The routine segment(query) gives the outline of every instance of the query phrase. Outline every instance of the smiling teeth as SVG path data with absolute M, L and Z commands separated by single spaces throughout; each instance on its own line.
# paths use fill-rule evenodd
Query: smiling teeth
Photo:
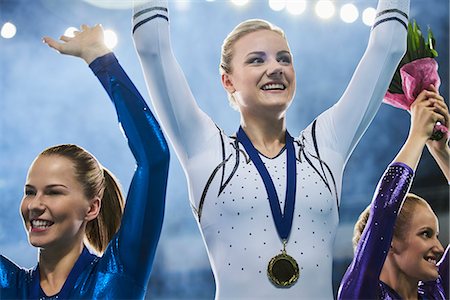
M 32 228 L 37 228 L 41 229 L 46 228 L 52 225 L 53 223 L 49 221 L 43 220 L 35 220 L 31 221 Z
M 267 84 L 262 87 L 263 90 L 284 90 L 285 88 L 286 87 L 282 84 Z
M 431 263 L 436 264 L 436 260 L 432 258 L 428 258 L 427 261 Z

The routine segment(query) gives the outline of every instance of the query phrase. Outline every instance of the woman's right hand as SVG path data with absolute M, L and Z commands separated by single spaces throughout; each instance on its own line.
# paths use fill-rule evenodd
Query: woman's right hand
M 94 60 L 99 57 L 111 52 L 111 51 L 106 45 L 104 41 L 104 33 L 101 25 L 96 25 L 92 27 L 83 24 L 81 27 L 81 31 L 74 31 L 74 37 L 70 37 L 63 35 L 59 39 L 63 42 L 59 42 L 49 37 L 44 37 L 42 41 L 52 48 L 53 48 L 62 54 L 75 56 L 84 59 L 89 65 Z

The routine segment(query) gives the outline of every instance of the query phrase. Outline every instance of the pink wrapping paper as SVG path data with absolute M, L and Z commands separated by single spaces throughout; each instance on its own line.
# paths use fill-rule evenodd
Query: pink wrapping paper
M 402 89 L 405 94 L 393 94 L 388 91 L 384 97 L 383 102 L 398 108 L 406 110 L 410 110 L 411 105 L 421 91 L 428 88 L 432 83 L 438 90 L 441 83 L 437 70 L 438 70 L 438 63 L 432 58 L 426 58 L 418 59 L 404 65 L 400 70 L 400 74 L 402 81 Z M 438 123 L 435 127 L 435 131 L 440 131 L 443 135 L 448 136 L 448 129 L 442 124 Z

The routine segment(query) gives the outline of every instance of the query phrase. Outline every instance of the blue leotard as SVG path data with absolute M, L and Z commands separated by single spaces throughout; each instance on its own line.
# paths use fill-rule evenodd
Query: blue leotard
M 370 215 L 365 229 L 357 246 L 354 258 L 342 280 L 338 294 L 338 299 L 402 299 L 395 291 L 386 284 L 379 280 L 380 275 L 391 244 L 397 214 L 408 190 L 413 176 L 413 170 L 407 165 L 400 163 L 394 163 L 388 168 L 379 184 L 378 190 L 372 201 Z M 419 299 L 449 299 L 448 287 L 449 281 L 449 247 L 439 263 L 439 278 L 434 281 L 420 283 L 418 289 Z
M 49 297 L 42 292 L 39 283 L 39 267 L 29 270 L 21 268 L 3 256 L 0 256 L 0 299 L 51 299 L 127 299 L 144 297 L 154 257 L 162 226 L 169 161 L 169 150 L 165 139 L 156 120 L 144 100 L 119 64 L 113 53 L 97 58 L 89 65 L 108 93 L 116 109 L 119 121 L 128 139 L 129 146 L 137 162 L 137 166 L 130 186 L 120 229 L 110 242 L 102 256 L 98 257 L 92 254 L 85 248 L 73 268 L 60 292 Z

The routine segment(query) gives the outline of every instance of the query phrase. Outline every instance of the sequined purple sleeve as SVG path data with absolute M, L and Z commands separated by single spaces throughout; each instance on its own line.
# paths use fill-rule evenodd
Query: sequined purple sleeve
M 380 181 L 371 204 L 370 215 L 357 247 L 353 260 L 346 272 L 339 288 L 338 295 L 338 299 L 378 299 L 379 276 L 390 246 L 393 234 L 393 229 L 396 219 L 398 211 L 405 196 L 409 190 L 412 180 L 414 172 L 410 167 L 402 163 L 393 163 L 389 167 Z

